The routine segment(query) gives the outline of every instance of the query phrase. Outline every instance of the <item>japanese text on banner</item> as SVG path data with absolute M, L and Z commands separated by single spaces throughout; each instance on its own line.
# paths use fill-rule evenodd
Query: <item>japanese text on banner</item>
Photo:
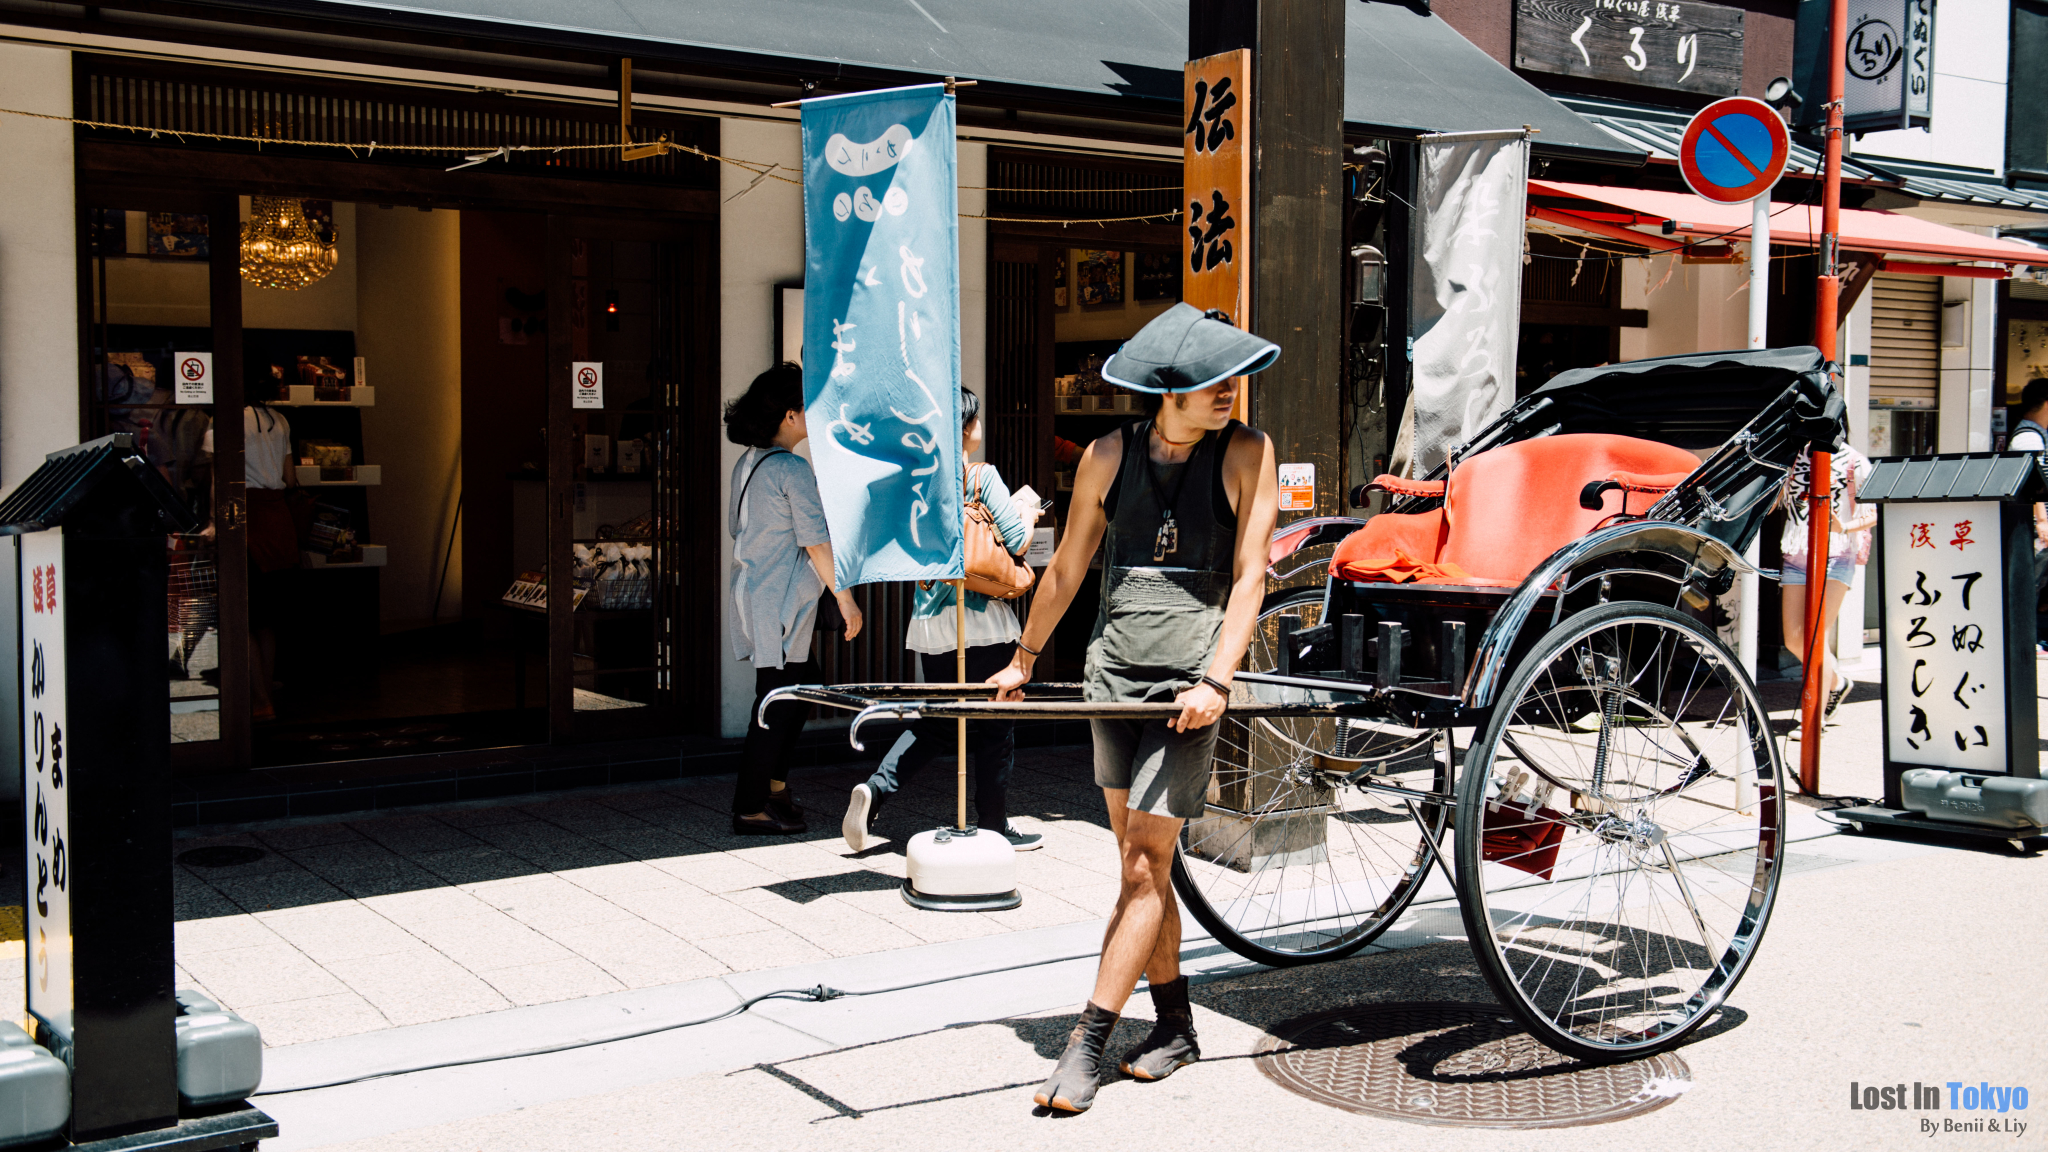
M 1963 770 L 2003 771 L 2006 765 L 2004 601 L 1998 502 L 1896 503 L 1882 506 L 1885 576 L 1885 674 L 1888 716 L 1888 758 L 1895 762 Z
M 1223 310 L 1234 324 L 1244 326 L 1249 319 L 1250 211 L 1249 91 L 1251 51 L 1234 50 L 1187 63 L 1184 74 L 1183 185 L 1186 196 L 1183 299 L 1197 308 Z
M 61 1036 L 70 1036 L 72 1009 L 72 961 L 69 885 L 71 868 L 66 749 L 66 655 L 63 622 L 63 542 L 59 529 L 23 534 L 19 539 L 21 693 L 23 730 L 26 889 L 27 1008 Z
M 833 545 L 839 587 L 879 581 L 953 579 L 963 576 L 959 392 L 960 364 L 954 100 L 938 84 L 806 101 L 802 108 L 807 272 L 804 298 L 805 398 L 811 453 Z

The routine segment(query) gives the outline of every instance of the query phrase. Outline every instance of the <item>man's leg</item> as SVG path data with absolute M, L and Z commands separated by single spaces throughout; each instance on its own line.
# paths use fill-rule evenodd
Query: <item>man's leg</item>
M 1183 820 L 1128 809 L 1128 790 L 1104 788 L 1105 801 L 1120 852 L 1122 886 L 1118 902 L 1107 927 L 1092 1002 L 1119 1014 L 1141 975 L 1155 985 L 1177 980 L 1181 931 L 1178 905 L 1171 888 L 1171 862 Z

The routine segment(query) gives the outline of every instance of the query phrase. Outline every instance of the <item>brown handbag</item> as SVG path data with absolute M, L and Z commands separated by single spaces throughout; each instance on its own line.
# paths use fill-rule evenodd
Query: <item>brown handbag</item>
M 993 598 L 1007 600 L 1020 597 L 1030 590 L 1035 580 L 1033 570 L 1007 548 L 996 526 L 991 512 L 981 497 L 980 469 L 987 465 L 975 465 L 973 493 L 965 500 L 965 527 L 963 539 L 965 583 L 967 590 Z

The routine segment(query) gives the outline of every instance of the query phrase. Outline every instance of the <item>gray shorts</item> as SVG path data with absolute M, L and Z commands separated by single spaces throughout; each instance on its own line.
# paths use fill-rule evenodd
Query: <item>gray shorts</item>
M 1221 720 L 1191 732 L 1173 732 L 1165 719 L 1127 720 L 1090 720 L 1093 738 L 1095 783 L 1102 788 L 1129 790 L 1128 809 L 1189 820 L 1203 814 Z

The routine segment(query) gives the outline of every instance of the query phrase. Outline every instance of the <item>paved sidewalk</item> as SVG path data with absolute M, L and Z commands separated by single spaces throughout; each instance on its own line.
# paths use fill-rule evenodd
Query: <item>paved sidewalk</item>
M 796 838 L 735 837 L 729 832 L 730 777 L 533 800 L 452 806 L 373 818 L 291 823 L 247 832 L 179 839 L 176 852 L 231 843 L 262 848 L 264 858 L 241 866 L 176 868 L 178 986 L 198 989 L 259 1025 L 268 1046 L 288 1045 L 529 1005 L 1100 918 L 1109 914 L 1117 891 L 1113 843 L 1083 748 L 1020 750 L 1010 801 L 1015 823 L 1046 835 L 1043 850 L 1018 856 L 1023 907 L 1002 913 L 942 914 L 914 910 L 900 899 L 903 838 L 952 818 L 952 759 L 940 760 L 884 810 L 879 830 L 893 842 L 853 857 L 837 834 L 846 794 L 869 766 L 803 772 L 794 781 L 812 829 Z

